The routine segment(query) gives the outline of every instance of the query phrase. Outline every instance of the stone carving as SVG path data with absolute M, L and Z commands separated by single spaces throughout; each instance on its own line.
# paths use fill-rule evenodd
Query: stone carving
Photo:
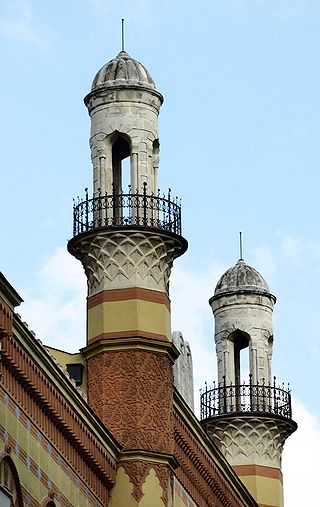
M 173 441 L 172 368 L 169 358 L 163 355 L 141 350 L 129 350 L 127 351 L 107 352 L 96 355 L 88 359 L 88 396 L 89 404 L 125 449 L 141 449 L 170 454 L 173 452 Z
M 162 291 L 168 293 L 168 283 L 173 261 L 181 252 L 181 245 L 172 237 L 147 231 L 143 232 L 131 230 L 129 234 L 125 231 L 109 231 L 91 234 L 79 239 L 73 246 L 74 250 L 73 254 L 82 262 L 88 279 L 89 297 L 103 290 L 136 287 Z
M 281 456 L 284 443 L 286 439 L 292 432 L 292 425 L 287 421 L 276 417 L 252 416 L 235 416 L 231 419 L 215 419 L 205 425 L 206 429 L 217 446 L 231 465 L 244 465 L 253 464 L 278 468 L 281 469 Z
M 191 350 L 188 342 L 184 340 L 182 333 L 180 331 L 172 332 L 172 341 L 180 353 L 180 355 L 173 365 L 174 385 L 185 400 L 192 410 L 194 410 L 194 399 L 193 376 L 193 370 Z

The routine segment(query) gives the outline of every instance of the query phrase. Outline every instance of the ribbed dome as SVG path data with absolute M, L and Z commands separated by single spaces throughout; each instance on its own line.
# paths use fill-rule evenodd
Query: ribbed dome
M 127 52 L 121 51 L 116 57 L 107 63 L 99 70 L 94 79 L 91 90 L 94 90 L 98 88 L 124 87 L 137 86 L 146 87 L 155 90 L 155 84 L 151 76 L 145 67 L 139 62 L 129 56 Z
M 216 296 L 224 293 L 231 292 L 245 291 L 248 292 L 261 293 L 261 292 L 270 294 L 268 285 L 264 279 L 257 270 L 247 264 L 244 260 L 240 259 L 236 264 L 225 272 L 221 277 L 216 286 L 214 295 Z

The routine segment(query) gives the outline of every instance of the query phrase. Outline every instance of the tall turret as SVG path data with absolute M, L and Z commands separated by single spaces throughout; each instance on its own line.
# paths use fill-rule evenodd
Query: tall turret
M 209 301 L 215 320 L 215 339 L 218 369 L 218 384 L 211 389 L 206 387 L 201 396 L 201 414 L 202 424 L 241 478 L 261 507 L 283 507 L 283 494 L 281 464 L 282 449 L 286 438 L 298 427 L 292 419 L 290 390 L 277 386 L 271 372 L 273 338 L 272 315 L 276 298 L 272 295 L 266 282 L 256 270 L 240 259 L 235 266 L 226 271 L 217 283 L 214 294 Z M 245 373 L 249 378 L 248 382 L 243 380 Z
M 143 505 L 167 505 L 170 469 L 175 463 L 173 456 L 173 383 L 172 364 L 179 354 L 171 339 L 170 303 L 168 285 L 173 260 L 185 252 L 188 244 L 181 234 L 181 211 L 177 200 L 160 194 L 157 187 L 157 175 L 159 160 L 158 113 L 163 100 L 149 73 L 142 64 L 121 50 L 118 56 L 101 68 L 94 79 L 91 91 L 84 99 L 91 118 L 91 132 L 90 143 L 93 168 L 93 197 L 86 196 L 74 204 L 74 237 L 68 243 L 69 252 L 82 262 L 88 281 L 87 314 L 87 346 L 82 350 L 86 359 L 88 402 L 123 447 L 120 463 L 118 480 L 112 495 L 111 506 L 118 505 L 118 492 L 128 491 L 127 505 L 139 505 L 143 495 Z M 129 169 L 124 162 L 126 158 L 129 162 Z M 124 181 L 130 184 L 125 189 Z M 131 496 L 132 483 L 135 488 Z M 144 482 L 144 496 L 141 489 Z

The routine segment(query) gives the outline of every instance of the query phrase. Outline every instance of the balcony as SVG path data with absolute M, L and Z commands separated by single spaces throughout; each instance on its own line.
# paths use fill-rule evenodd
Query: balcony
M 102 194 L 100 190 L 90 199 L 88 195 L 88 189 L 85 189 L 85 199 L 78 198 L 74 201 L 73 214 L 73 236 L 99 229 L 122 228 L 143 228 L 158 229 L 178 235 L 182 235 L 181 226 L 181 206 L 177 197 L 172 199 L 170 188 L 167 195 L 160 195 L 160 191 L 156 194 L 148 194 L 147 189 L 147 184 L 144 183 L 142 191 L 133 192 L 130 185 L 127 193 L 117 192 L 115 188 L 111 194 Z
M 287 389 L 282 383 L 281 387 L 276 385 L 276 378 L 274 377 L 273 384 L 266 384 L 263 382 L 260 384 L 253 384 L 251 375 L 249 375 L 249 384 L 231 385 L 227 385 L 225 380 L 217 387 L 215 386 L 211 389 L 206 385 L 205 389 L 201 392 L 200 401 L 201 420 L 204 420 L 228 414 L 243 414 L 248 413 L 269 414 L 280 416 L 288 419 L 292 419 L 291 399 L 291 392 L 288 385 Z

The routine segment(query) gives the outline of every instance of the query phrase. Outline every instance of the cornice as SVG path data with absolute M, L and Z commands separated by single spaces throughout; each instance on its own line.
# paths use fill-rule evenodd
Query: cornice
M 90 407 L 76 388 L 64 374 L 53 360 L 45 348 L 33 335 L 14 313 L 14 340 L 17 340 L 27 355 L 32 358 L 36 358 L 37 366 L 43 375 L 47 378 L 50 385 L 52 385 L 61 398 L 74 412 L 87 430 L 103 447 L 114 461 L 121 450 L 121 446 L 112 435 Z M 58 427 L 64 426 L 61 416 L 53 410 L 48 403 L 44 396 L 12 359 L 7 356 L 4 344 L 3 360 L 8 362 L 15 375 L 19 377 L 19 382 L 34 395 L 43 406 L 48 405 L 47 408 L 56 419 Z M 75 436 L 75 442 L 78 446 L 77 439 Z
M 179 463 L 175 456 L 171 454 L 166 454 L 138 449 L 136 450 L 131 450 L 121 451 L 118 458 L 118 463 L 132 461 L 145 461 L 145 462 L 169 466 L 173 470 L 179 467 Z
M 23 302 L 23 300 L 18 293 L 9 282 L 3 274 L 4 273 L 0 272 L 0 295 L 1 297 L 1 293 L 8 304 L 13 308 L 19 305 Z
M 140 350 L 164 354 L 168 356 L 172 363 L 178 358 L 180 354 L 178 350 L 172 342 L 136 336 L 138 337 L 115 338 L 98 340 L 84 348 L 80 350 L 86 359 L 87 359 L 97 354 L 104 352 L 124 351 L 133 350 Z
M 188 430 L 192 435 L 199 446 L 201 446 L 209 458 L 212 459 L 217 468 L 217 472 L 221 475 L 222 482 L 226 482 L 229 489 L 233 491 L 235 498 L 241 500 L 245 506 L 252 507 L 257 507 L 257 504 L 231 466 L 226 460 L 220 451 L 215 445 L 209 436 L 202 427 L 200 422 L 181 396 L 175 388 L 174 393 L 174 408 L 182 420 Z M 185 450 L 198 469 L 199 463 L 199 459 L 198 455 L 183 438 L 181 434 L 177 436 L 179 432 L 176 427 L 176 436 L 183 444 Z M 205 474 L 202 464 L 200 467 Z

